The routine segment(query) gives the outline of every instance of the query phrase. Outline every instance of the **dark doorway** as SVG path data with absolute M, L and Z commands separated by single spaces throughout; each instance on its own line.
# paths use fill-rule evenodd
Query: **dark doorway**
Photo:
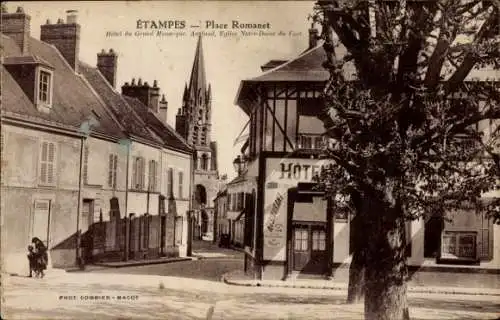
M 439 256 L 441 241 L 441 235 L 444 228 L 444 222 L 442 217 L 437 216 L 433 216 L 425 223 L 424 232 L 424 257 L 430 258 L 434 258 Z
M 201 212 L 201 233 L 202 235 L 207 233 L 208 231 L 208 224 L 209 220 L 208 215 L 204 210 L 202 211 Z
M 195 188 L 195 193 L 194 197 L 195 203 L 194 202 L 195 209 L 200 209 L 204 207 L 207 203 L 207 197 L 206 188 L 202 185 L 198 184 Z

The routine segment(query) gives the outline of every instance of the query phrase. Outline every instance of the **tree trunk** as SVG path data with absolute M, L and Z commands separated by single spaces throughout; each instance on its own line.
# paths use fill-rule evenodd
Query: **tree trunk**
M 365 320 L 393 320 L 409 319 L 407 296 L 407 269 L 405 251 L 405 222 L 401 207 L 397 204 L 393 207 L 374 199 L 370 199 L 372 213 L 366 216 L 367 220 L 370 224 L 366 231 L 369 240 L 366 247 L 365 292 Z
M 352 304 L 360 302 L 364 297 L 364 286 L 365 260 L 363 256 L 364 254 L 362 251 L 358 250 L 353 252 L 349 272 L 349 279 L 347 301 L 348 304 Z
M 350 304 L 360 302 L 364 297 L 364 290 L 365 282 L 364 284 L 366 260 L 364 249 L 366 245 L 365 225 L 363 223 L 365 216 L 362 211 L 365 206 L 361 203 L 356 204 L 356 213 L 350 225 L 352 252 L 352 258 L 349 271 L 349 279 L 347 300 L 346 302 Z

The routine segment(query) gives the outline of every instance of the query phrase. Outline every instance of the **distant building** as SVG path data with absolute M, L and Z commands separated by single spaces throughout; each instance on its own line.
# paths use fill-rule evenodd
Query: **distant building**
M 201 239 L 212 240 L 214 228 L 214 200 L 220 188 L 220 183 L 217 162 L 217 143 L 211 139 L 212 123 L 212 98 L 211 85 L 207 83 L 204 61 L 201 35 L 198 39 L 189 84 L 185 85 L 181 108 L 179 108 L 176 117 L 176 130 L 194 149 L 194 172 L 193 207 L 195 214 L 195 221 L 194 236 Z

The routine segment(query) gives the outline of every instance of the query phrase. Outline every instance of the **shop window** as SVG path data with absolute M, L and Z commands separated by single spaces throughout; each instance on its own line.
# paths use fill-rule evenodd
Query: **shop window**
M 297 228 L 296 227 L 295 232 L 294 251 L 307 251 L 308 249 L 308 238 L 309 232 L 308 234 L 308 229 L 304 229 Z
M 477 233 L 473 232 L 466 232 L 448 231 L 443 232 L 442 244 L 441 253 L 441 258 L 446 259 L 476 259 L 476 243 Z
M 317 251 L 324 251 L 326 246 L 326 232 L 323 230 L 313 230 L 312 235 L 312 250 Z

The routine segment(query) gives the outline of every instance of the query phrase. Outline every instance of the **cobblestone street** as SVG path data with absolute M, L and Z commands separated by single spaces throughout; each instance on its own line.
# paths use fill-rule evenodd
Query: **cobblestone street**
M 65 273 L 49 275 L 44 279 L 5 276 L 3 280 L 4 296 L 2 303 L 2 318 L 9 319 L 180 319 L 207 319 L 210 308 L 214 307 L 211 319 L 363 319 L 363 305 L 345 305 L 345 291 L 309 289 L 273 288 L 229 286 L 220 282 L 174 277 L 122 274 L 98 273 Z M 500 310 L 497 296 L 472 296 L 425 294 L 409 294 L 412 319 L 496 319 Z M 90 299 L 97 295 L 101 299 Z

